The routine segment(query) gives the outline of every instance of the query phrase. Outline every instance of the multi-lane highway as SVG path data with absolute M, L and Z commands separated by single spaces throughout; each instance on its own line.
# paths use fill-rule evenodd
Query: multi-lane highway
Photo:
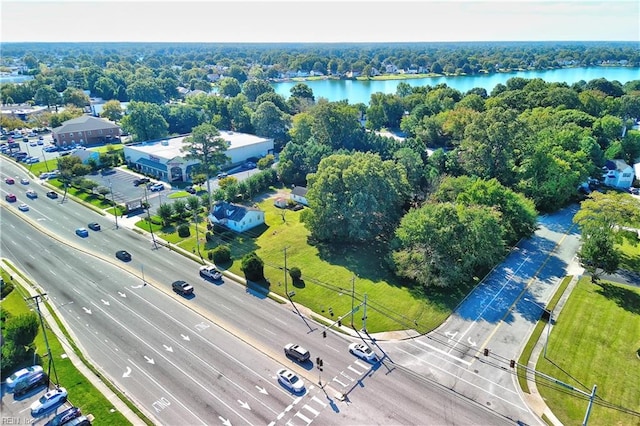
M 32 180 L 28 185 L 5 185 L 4 176 L 27 176 L 13 164 L 2 161 L 2 252 L 43 288 L 88 357 L 157 424 L 279 424 L 306 425 L 314 421 L 319 424 L 509 424 L 505 419 L 487 409 L 395 364 L 388 358 L 374 366 L 353 357 L 346 349 L 352 338 L 330 333 L 323 339 L 319 328 L 311 319 L 302 317 L 288 305 L 282 305 L 227 279 L 220 285 L 199 278 L 197 264 L 165 248 L 155 249 L 147 237 L 121 227 L 117 229 L 100 215 L 70 201 L 64 203 L 44 197 L 45 190 Z M 308 386 L 304 395 L 293 395 L 276 382 L 275 372 L 284 365 L 298 373 Z M 313 361 L 301 366 L 285 357 L 281 347 L 291 341 L 300 343 L 311 351 Z M 24 193 L 28 187 L 36 189 L 40 198 L 28 202 L 31 210 L 22 213 L 4 201 L 4 195 L 10 191 L 16 194 L 19 202 L 26 201 Z M 182 278 L 195 286 L 195 297 L 186 298 L 173 293 L 170 288 L 171 282 Z M 91 232 L 88 238 L 76 237 L 74 229 L 93 221 L 102 223 L 102 232 Z M 115 250 L 125 249 L 132 253 L 132 262 L 124 263 L 114 257 Z M 322 373 L 314 365 L 316 357 L 324 359 Z M 341 394 L 348 395 L 343 402 L 336 396 Z

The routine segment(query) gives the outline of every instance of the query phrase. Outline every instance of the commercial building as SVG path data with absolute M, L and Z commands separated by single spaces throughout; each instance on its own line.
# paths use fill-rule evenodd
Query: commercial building
M 57 146 L 73 145 L 77 144 L 82 145 L 98 145 L 119 140 L 121 131 L 119 126 L 107 120 L 90 116 L 91 115 L 84 115 L 79 117 L 65 121 L 61 126 L 57 127 L 52 130 L 52 138 Z
M 169 183 L 174 182 L 190 181 L 195 167 L 200 162 L 186 159 L 183 150 L 185 146 L 184 140 L 188 135 L 175 137 L 124 146 L 124 153 L 125 159 L 129 167 L 142 173 L 154 176 Z M 253 135 L 228 131 L 220 131 L 220 136 L 226 140 L 228 145 L 226 154 L 230 159 L 229 166 L 241 164 L 254 157 L 260 158 L 273 152 L 274 144 L 273 139 L 260 137 Z

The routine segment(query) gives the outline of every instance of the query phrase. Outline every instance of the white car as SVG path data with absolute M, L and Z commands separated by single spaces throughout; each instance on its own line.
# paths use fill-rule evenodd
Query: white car
M 19 210 L 24 212 L 29 211 L 29 206 L 27 204 L 23 203 L 21 203 L 18 207 Z
M 200 267 L 200 272 L 199 272 L 202 277 L 207 278 L 213 280 L 219 280 L 222 278 L 222 274 L 213 266 L 207 265 Z
M 24 185 L 25 185 L 29 184 L 29 180 L 26 178 L 21 178 L 20 183 Z
M 16 384 L 32 376 L 43 372 L 43 368 L 39 365 L 33 365 L 35 366 L 28 367 L 17 371 L 10 376 L 6 380 L 6 385 L 9 390 L 13 390 L 15 388 Z
M 38 196 L 37 192 L 32 189 L 28 189 L 30 190 L 26 191 L 26 196 L 31 199 L 34 199 L 38 197 Z
M 153 185 L 148 189 L 153 192 L 160 191 L 164 190 L 165 187 L 164 186 L 162 183 L 157 183 Z
M 362 343 L 351 343 L 349 346 L 349 352 L 354 355 L 366 361 L 371 362 L 377 362 L 378 358 L 374 351 L 366 345 Z
M 53 407 L 63 403 L 67 400 L 67 391 L 64 387 L 60 387 L 54 389 L 47 392 L 41 397 L 36 401 L 32 403 L 30 407 L 32 416 L 37 416 L 43 412 Z
M 305 388 L 304 382 L 294 373 L 290 370 L 283 368 L 278 371 L 277 374 L 278 380 L 293 393 L 297 393 L 302 392 Z

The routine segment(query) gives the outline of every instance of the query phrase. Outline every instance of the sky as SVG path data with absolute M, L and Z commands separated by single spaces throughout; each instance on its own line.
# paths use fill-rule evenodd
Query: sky
M 76 0 L 0 0 L 1 42 L 86 42 L 91 41 L 170 42 L 394 42 L 501 41 L 638 41 L 640 47 L 640 0 L 591 1 L 587 0 L 517 0 L 497 1 L 475 0 L 429 0 L 395 1 L 359 0 L 343 1 L 333 0 L 259 1 L 237 0 L 233 1 L 101 0 L 80 1 Z

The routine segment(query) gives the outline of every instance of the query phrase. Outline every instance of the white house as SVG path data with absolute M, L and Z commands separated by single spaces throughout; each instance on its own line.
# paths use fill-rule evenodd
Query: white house
M 608 160 L 603 168 L 605 172 L 603 176 L 604 184 L 607 185 L 623 189 L 627 189 L 632 185 L 634 178 L 634 171 L 632 167 L 627 164 L 624 160 L 617 159 L 615 160 Z
M 292 200 L 303 205 L 308 206 L 308 202 L 306 197 L 307 191 L 308 191 L 306 187 L 296 186 L 294 186 L 291 192 L 290 196 L 291 200 Z
M 265 213 L 261 210 L 252 207 L 248 207 L 232 203 L 221 201 L 217 201 L 213 206 L 211 211 L 208 217 L 211 223 L 220 225 L 237 232 L 242 232 L 263 224 L 265 220 Z

